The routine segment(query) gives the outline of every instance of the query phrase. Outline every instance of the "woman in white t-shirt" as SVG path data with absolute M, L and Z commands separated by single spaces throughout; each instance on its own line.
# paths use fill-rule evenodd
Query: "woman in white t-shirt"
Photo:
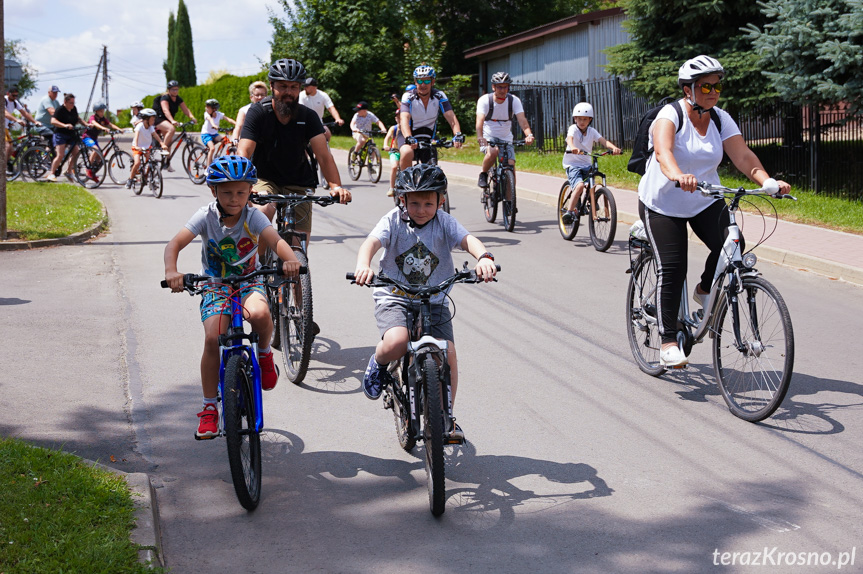
M 724 201 L 705 197 L 695 192 L 698 181 L 720 184 L 717 169 L 725 153 L 742 173 L 761 186 L 771 177 L 745 142 L 736 123 L 727 113 L 717 107 L 725 70 L 717 60 L 703 55 L 687 61 L 679 70 L 678 83 L 685 96 L 675 104 L 681 105 L 682 115 L 680 119 L 674 105 L 666 105 L 656 117 L 650 131 L 650 145 L 654 150 L 647 163 L 646 171 L 639 184 L 639 211 L 654 250 L 660 277 L 660 292 L 657 302 L 662 343 L 659 362 L 665 366 L 683 366 L 689 361 L 676 342 L 676 324 L 683 284 L 686 278 L 688 237 L 687 223 L 710 251 L 693 297 L 705 307 L 714 272 L 724 240 L 723 232 L 729 223 L 729 215 Z M 790 192 L 790 184 L 778 181 L 780 192 L 784 194 Z

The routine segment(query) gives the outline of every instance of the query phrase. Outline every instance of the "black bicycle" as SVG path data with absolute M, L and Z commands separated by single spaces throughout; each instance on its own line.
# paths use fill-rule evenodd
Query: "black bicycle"
M 373 135 L 382 135 L 378 132 L 366 131 L 360 131 L 368 138 L 359 152 L 351 149 L 348 156 L 348 168 L 351 179 L 355 181 L 358 180 L 362 172 L 363 167 L 367 167 L 367 172 L 369 180 L 373 183 L 377 183 L 380 179 L 382 162 L 380 153 L 373 139 Z
M 161 162 L 163 154 L 162 150 L 158 149 L 150 149 L 143 154 L 139 174 L 139 178 L 132 184 L 132 188 L 135 195 L 140 195 L 146 187 L 149 189 L 154 197 L 161 198 L 163 190 L 163 185 L 162 166 Z
M 499 148 L 498 156 L 494 166 L 488 172 L 488 187 L 483 188 L 481 199 L 486 220 L 491 224 L 495 221 L 498 209 L 498 203 L 502 204 L 502 213 L 503 225 L 507 231 L 512 232 L 515 225 L 515 217 L 517 212 L 516 201 L 515 170 L 514 165 L 510 165 L 509 159 L 515 159 L 509 157 L 509 145 L 516 146 L 526 145 L 524 140 L 509 142 L 493 137 L 486 142 L 488 146 Z
M 24 168 L 24 158 L 27 152 L 34 148 L 42 148 L 48 151 L 49 155 L 52 146 L 50 138 L 53 134 L 50 129 L 43 128 L 38 128 L 26 121 L 24 133 L 12 139 L 12 150 L 10 155 L 7 159 L 6 172 L 7 181 L 13 181 L 23 175 L 28 175 L 29 171 Z
M 453 275 L 436 286 L 401 282 L 380 273 L 366 285 L 370 287 L 394 286 L 417 301 L 408 325 L 411 338 L 406 355 L 399 360 L 391 362 L 387 367 L 395 383 L 384 388 L 384 408 L 393 410 L 397 437 L 402 448 L 409 453 L 420 439 L 425 447 L 425 460 L 430 510 L 435 517 L 445 512 L 445 476 L 444 445 L 449 444 L 462 444 L 464 439 L 453 436 L 455 421 L 452 412 L 450 374 L 447 361 L 448 342 L 432 336 L 431 298 L 438 293 L 445 293 L 454 283 L 480 283 L 484 282 L 465 264 L 461 270 L 456 269 Z M 346 279 L 355 282 L 354 273 L 346 273 Z
M 108 166 L 108 175 L 115 184 L 122 185 L 126 183 L 130 176 L 133 163 L 133 156 L 128 152 L 121 149 L 116 141 L 115 136 L 118 132 L 113 130 L 108 133 L 110 140 L 102 151 Z
M 83 133 L 89 128 L 80 127 L 72 131 L 74 132 L 73 140 L 68 143 L 62 160 L 59 167 L 59 173 L 63 173 L 63 168 L 77 146 L 80 150 L 75 159 L 75 163 L 73 167 L 73 175 L 76 181 L 82 186 L 89 189 L 94 189 L 100 186 L 104 180 L 106 169 L 106 163 L 102 154 L 92 139 L 88 137 L 82 138 Z M 28 176 L 35 180 L 41 179 L 49 172 L 56 153 L 54 149 L 38 146 L 27 151 L 23 159 L 23 166 L 27 171 Z
M 425 164 L 434 165 L 438 165 L 438 157 L 437 148 L 451 148 L 454 144 L 451 140 L 441 139 L 429 139 L 421 137 L 417 137 L 417 147 L 414 151 L 413 165 Z M 450 205 L 449 192 L 444 197 L 444 205 L 440 208 L 449 213 L 450 211 Z M 400 205 L 399 198 L 399 194 L 394 194 L 394 202 L 396 206 Z
M 314 330 L 311 275 L 308 271 L 295 283 L 274 285 L 267 283 L 268 298 L 274 326 L 272 346 L 281 351 L 288 378 L 295 384 L 300 384 L 306 375 L 311 355 L 311 346 L 315 335 Z M 296 230 L 296 206 L 303 203 L 314 203 L 320 206 L 325 206 L 340 202 L 338 198 L 331 196 L 295 195 L 264 195 L 252 194 L 250 202 L 260 205 L 272 203 L 277 205 L 276 219 L 278 234 L 292 247 L 301 266 L 308 270 L 307 233 Z M 276 256 L 269 249 L 262 258 L 262 264 L 269 264 Z
M 564 153 L 572 153 L 578 155 L 590 155 L 592 159 L 592 164 L 588 171 L 584 188 L 574 211 L 575 216 L 568 213 L 573 191 L 568 180 L 564 182 L 559 193 L 558 204 L 558 219 L 560 235 L 566 240 L 573 240 L 578 230 L 581 217 L 588 216 L 590 238 L 593 245 L 597 251 L 604 252 L 612 245 L 615 236 L 617 224 L 617 212 L 615 198 L 606 186 L 606 175 L 598 170 L 598 158 L 611 153 L 610 151 L 589 154 L 576 150 L 569 150 Z M 601 186 L 597 186 L 597 179 L 601 179 Z

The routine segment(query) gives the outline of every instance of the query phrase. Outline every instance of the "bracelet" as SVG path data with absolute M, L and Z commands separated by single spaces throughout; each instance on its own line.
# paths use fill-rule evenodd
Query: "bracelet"
M 477 258 L 477 262 L 478 261 L 484 258 L 488 258 L 492 261 L 494 261 L 495 260 L 493 254 L 490 252 L 486 251 Z

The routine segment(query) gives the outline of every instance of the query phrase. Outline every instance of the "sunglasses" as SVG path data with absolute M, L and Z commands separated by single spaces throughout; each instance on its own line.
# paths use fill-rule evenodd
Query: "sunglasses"
M 723 86 L 721 82 L 717 82 L 713 84 L 707 83 L 703 83 L 698 86 L 703 94 L 709 94 L 713 90 L 718 94 L 722 92 Z
M 427 84 L 431 84 L 433 80 L 429 78 L 424 80 L 420 79 L 416 80 L 416 82 L 418 85 Z

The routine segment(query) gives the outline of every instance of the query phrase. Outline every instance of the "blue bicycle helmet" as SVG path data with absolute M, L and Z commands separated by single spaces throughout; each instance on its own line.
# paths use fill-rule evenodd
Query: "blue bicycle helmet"
M 247 182 L 253 184 L 257 182 L 257 172 L 255 167 L 250 160 L 244 157 L 236 155 L 229 155 L 220 157 L 214 160 L 207 170 L 206 183 L 211 186 L 226 182 Z
M 410 84 L 406 86 L 405 90 L 406 92 L 411 91 L 416 89 L 416 85 L 414 84 Z
M 413 76 L 415 78 L 423 78 L 427 77 L 436 78 L 436 73 L 434 68 L 430 66 L 426 65 L 421 65 L 414 69 Z

